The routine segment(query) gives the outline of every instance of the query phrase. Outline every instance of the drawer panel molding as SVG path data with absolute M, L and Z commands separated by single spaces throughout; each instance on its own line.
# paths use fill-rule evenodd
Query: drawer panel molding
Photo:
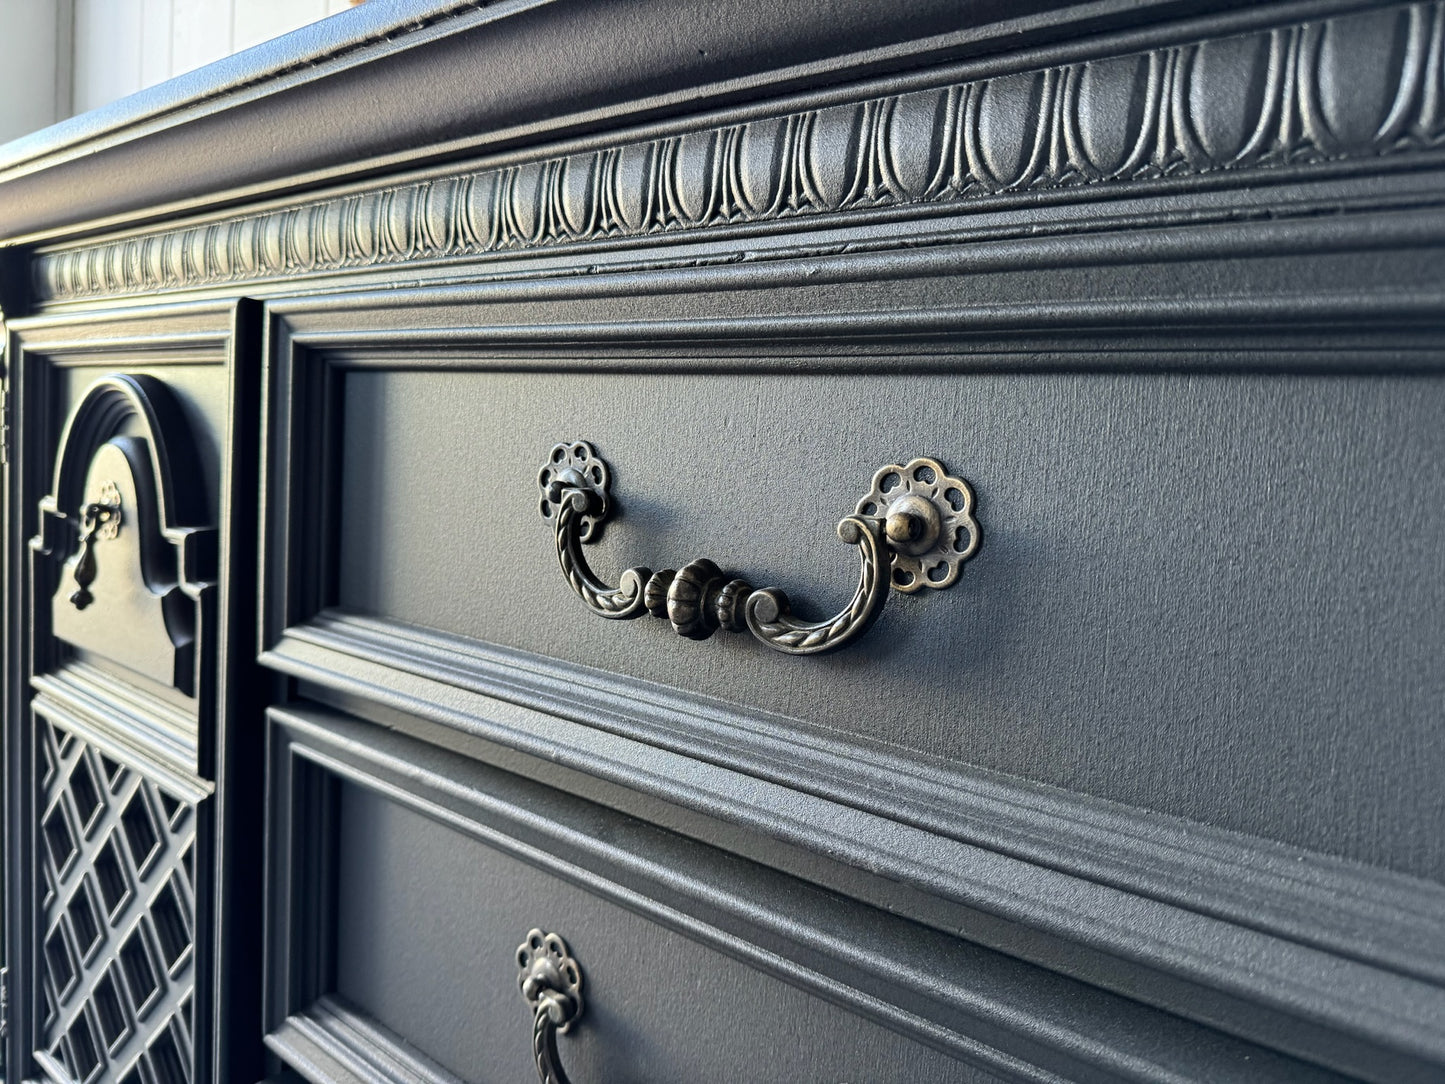
M 451 292 L 322 300 L 274 306 L 263 650 L 330 607 L 362 612 L 686 688 L 858 736 L 1427 877 L 1437 876 L 1438 853 L 1422 835 L 1433 746 L 1406 760 L 1392 743 L 1369 744 L 1353 721 L 1373 689 L 1436 633 L 1438 612 L 1405 583 L 1417 545 L 1437 536 L 1424 490 L 1407 491 L 1403 475 L 1432 461 L 1436 431 L 1427 417 L 1445 383 L 1405 377 L 1417 365 L 1439 374 L 1439 349 L 1412 349 L 1408 367 L 1361 350 L 1320 348 L 1305 329 L 1245 357 L 1221 345 L 1219 359 L 1246 371 L 1198 376 L 1156 372 L 1161 331 L 1127 351 L 1067 354 L 1073 334 L 1052 336 L 1042 373 L 1025 369 L 1032 343 L 993 371 L 966 344 L 950 354 L 902 354 L 905 342 L 874 346 L 893 321 L 872 314 L 815 331 L 834 356 L 792 354 L 818 322 L 791 319 L 793 339 L 759 341 L 710 315 L 736 296 L 570 300 L 528 287 L 517 304 L 536 320 L 528 347 L 509 342 L 513 301 L 486 290 L 476 309 L 461 309 Z M 698 647 L 654 627 L 626 636 L 579 611 L 537 529 L 538 451 L 575 424 L 558 398 L 582 386 L 626 482 L 628 506 L 593 560 L 698 552 L 700 530 L 744 538 L 770 580 L 806 597 L 821 589 L 808 527 L 751 536 L 753 501 L 788 525 L 791 494 L 819 494 L 815 525 L 858 498 L 845 474 L 794 465 L 786 488 L 754 489 L 747 505 L 699 503 L 674 467 L 667 419 L 722 388 L 734 364 L 749 370 L 732 395 L 732 445 L 695 468 L 721 493 L 752 444 L 786 430 L 872 465 L 889 459 L 891 437 L 862 422 L 833 426 L 828 403 L 861 392 L 917 423 L 917 443 L 966 462 L 988 510 L 991 539 L 952 594 L 935 597 L 882 616 L 886 635 L 804 669 L 735 637 Z M 1287 726 L 1255 688 L 1268 687 L 1316 720 L 1320 744 L 1301 750 L 1300 779 L 1325 779 L 1335 747 L 1344 761 L 1337 789 L 1305 792 L 1317 814 L 1287 799 L 1262 765 L 1268 736 Z M 965 675 L 972 691 L 967 709 L 908 720 L 881 691 L 905 656 L 939 686 Z M 1374 507 L 1390 544 L 1381 547 L 1358 518 L 1346 522 L 1351 542 L 1327 548 L 1306 525 L 1342 494 L 1398 476 Z M 696 316 L 650 326 L 562 323 L 595 308 L 661 306 L 665 301 Z M 1230 509 L 1232 542 L 1258 559 L 1243 560 L 1184 523 L 1209 506 Z M 1424 696 L 1397 684 L 1382 690 L 1403 732 L 1425 736 Z M 1331 435 L 1347 410 L 1381 438 L 1346 456 Z M 497 404 L 534 398 L 541 425 L 521 428 Z M 464 523 L 450 494 L 481 491 L 488 513 Z M 1122 741 L 1138 743 L 1136 773 L 1107 770 Z M 1129 664 L 1178 674 L 1172 682 L 1117 679 Z M 1367 791 L 1373 764 L 1403 783 L 1385 796 Z M 1038 416 L 1049 437 L 1019 441 L 1021 413 Z M 452 455 L 436 421 L 476 434 Z M 1309 563 L 1340 570 L 1342 590 L 1323 590 Z M 851 553 L 829 545 L 836 580 L 850 574 Z M 1245 803 L 1201 781 L 1231 774 Z M 1079 659 L 1078 681 L 1054 682 L 1062 658 Z M 646 426 L 629 395 L 634 383 L 648 388 Z M 1299 650 L 1301 621 L 1328 652 Z M 1263 604 L 1275 583 L 1291 585 L 1283 607 Z M 1209 456 L 1219 469 L 1192 472 L 1188 455 Z M 912 281 L 908 290 L 934 300 L 931 283 Z M 815 404 L 795 420 L 781 404 Z M 1352 605 L 1370 619 L 1343 620 Z
M 469 1084 L 417 1050 L 414 1046 L 372 1019 L 338 995 L 324 995 L 304 1009 L 291 1015 L 265 1039 L 269 1048 L 309 1081 L 319 1082 L 363 1080 L 383 1084 Z
M 1076 795 L 953 767 L 942 767 L 801 733 L 795 723 L 748 715 L 709 701 L 377 619 L 330 614 L 288 633 L 263 661 L 309 685 L 430 721 L 754 830 L 841 863 L 841 875 L 811 865 L 805 872 L 850 895 L 949 923 L 983 944 L 1139 997 L 1171 1010 L 1380 1080 L 1427 1079 L 1445 1055 L 1442 936 L 1445 890 L 1431 883 Z M 1305 1006 L 1318 1029 L 1291 1018 Z
M 637 667 L 608 653 L 612 629 L 580 612 L 537 534 L 537 454 L 572 426 L 557 388 L 578 389 L 578 415 L 609 424 L 607 449 L 631 442 L 645 453 L 612 464 L 648 481 L 606 543 L 632 552 L 696 508 L 676 469 L 676 443 L 664 422 L 707 396 L 706 379 L 746 372 L 757 385 L 715 475 L 744 474 L 749 453 L 784 432 L 824 447 L 816 411 L 790 413 L 792 380 L 818 404 L 860 375 L 900 418 L 949 402 L 917 428 L 940 449 L 969 448 L 968 474 L 988 503 L 990 539 L 980 561 L 1025 538 L 1048 539 L 1046 561 L 1022 554 L 1014 570 L 1109 569 L 1104 589 L 1035 598 L 1028 651 L 1083 597 L 1091 620 L 1162 574 L 1163 595 L 1189 581 L 1206 534 L 1191 531 L 1197 508 L 1232 507 L 1234 537 L 1279 525 L 1305 487 L 1294 473 L 1274 487 L 1242 486 L 1263 437 L 1286 444 L 1281 424 L 1307 421 L 1294 463 L 1331 462 L 1312 451 L 1353 402 L 1417 403 L 1438 392 L 1439 354 L 1422 325 L 1408 360 L 1379 358 L 1363 327 L 1322 335 L 1314 302 L 1281 293 L 1274 256 L 1240 243 L 1225 277 L 1211 260 L 1151 267 L 1152 296 L 1064 299 L 1066 270 L 1001 269 L 1013 304 L 993 308 L 994 275 L 943 279 L 945 256 L 914 254 L 863 286 L 870 258 L 818 288 L 801 267 L 742 292 L 727 290 L 719 272 L 667 273 L 645 283 L 539 282 L 301 299 L 271 305 L 263 663 L 302 682 L 305 695 L 446 744 L 468 738 L 522 755 L 525 773 L 561 768 L 780 841 L 788 870 L 875 906 L 962 931 L 975 943 L 1300 1058 L 1375 1079 L 1428 1078 L 1445 1059 L 1441 885 L 1217 827 L 975 769 L 977 742 L 949 759 L 908 747 L 909 731 L 847 732 L 835 714 L 760 695 L 764 663 L 828 676 L 808 693 L 819 702 L 884 656 L 824 658 L 806 669 L 766 652 L 734 650 L 723 665 Z M 1193 703 L 1160 705 L 1125 725 L 1106 698 L 1088 705 L 1151 756 L 1167 731 L 1195 738 L 1220 722 Z M 1209 450 L 1221 469 L 1119 490 L 1117 464 L 1132 451 L 1141 472 L 1156 462 L 1161 430 L 1180 448 Z M 991 453 L 1006 461 L 1026 415 L 1047 436 L 1008 477 L 975 470 Z M 523 600 L 545 585 L 568 607 L 514 622 L 514 598 L 486 593 L 503 578 Z M 473 542 L 476 508 L 504 508 L 523 537 Z M 415 571 L 473 569 L 466 596 L 430 596 Z M 1059 480 L 1059 456 L 1079 466 L 1007 526 L 1002 512 L 1015 491 Z M 699 647 L 662 633 L 636 654 L 649 664 Z M 1139 611 L 1126 630 L 1142 646 L 1177 639 Z M 1068 280 L 1104 295 L 1129 261 Z M 1207 277 L 1236 283 L 1258 273 L 1259 296 L 1210 293 Z M 976 695 L 965 712 L 939 718 L 951 733 L 988 716 Z M 1016 671 L 1010 695 L 1029 696 L 1053 671 Z M 966 668 L 974 689 L 988 683 L 1006 656 Z M 835 460 L 869 447 L 867 434 L 830 445 Z M 1072 507 L 1077 476 L 1110 482 Z M 1180 772 L 1191 781 L 1221 770 L 1217 755 Z M 1319 394 L 1324 425 L 1290 405 Z M 1291 266 L 1355 258 L 1330 247 Z M 425 531 L 392 532 L 401 505 Z M 648 386 L 643 412 L 628 398 L 627 381 Z M 1059 384 L 1059 404 L 1019 389 Z M 436 501 L 461 492 L 483 494 L 480 506 Z M 1143 564 L 1127 560 L 1138 539 L 1154 539 Z M 1097 532 L 1096 508 L 1126 510 Z M 955 620 L 943 595 L 932 600 L 935 619 Z M 434 433 L 474 433 L 462 450 Z M 1097 303 L 1098 324 L 1065 306 Z M 1433 434 L 1414 417 L 1393 432 Z M 748 643 L 705 644 L 714 658 Z M 1247 711 L 1250 725 L 1272 723 L 1268 711 Z M 1276 568 L 1291 591 L 1297 566 Z M 1207 609 L 1223 596 L 1190 594 Z
M 36 556 L 35 583 L 57 585 L 51 607 L 52 634 L 193 697 L 197 693 L 199 660 L 206 659 L 217 568 L 217 536 L 213 525 L 207 523 L 202 479 L 194 473 L 198 460 L 183 413 L 164 383 L 150 376 L 113 373 L 91 385 L 73 412 L 61 437 L 53 487 L 41 503 L 40 529 L 31 545 Z

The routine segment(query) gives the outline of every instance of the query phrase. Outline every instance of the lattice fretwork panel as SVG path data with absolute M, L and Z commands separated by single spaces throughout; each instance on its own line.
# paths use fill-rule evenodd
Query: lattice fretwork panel
M 132 769 L 117 764 L 71 734 L 37 718 L 37 754 L 41 783 L 39 864 L 44 882 L 41 908 L 42 1052 L 73 1081 L 125 1084 L 190 1084 L 193 1078 L 191 996 L 194 984 L 194 851 L 196 811 Z

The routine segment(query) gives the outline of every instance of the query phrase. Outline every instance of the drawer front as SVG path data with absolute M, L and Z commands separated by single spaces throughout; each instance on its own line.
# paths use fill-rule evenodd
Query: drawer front
M 524 830 L 519 798 L 536 826 L 577 802 L 468 762 L 324 713 L 283 711 L 272 722 L 280 766 L 274 820 L 291 849 L 277 852 L 277 876 L 302 882 L 286 909 L 278 912 L 271 952 L 290 972 L 276 989 L 270 1044 L 288 1063 L 328 1080 L 337 1068 L 403 1080 L 513 1082 L 533 1077 L 533 1012 L 519 990 L 519 947 L 535 927 L 562 936 L 581 969 L 580 1015 L 557 1044 L 571 1080 L 994 1080 L 996 1076 L 846 1010 L 757 967 L 719 950 L 729 939 L 636 890 L 497 830 Z M 614 824 L 623 840 L 635 828 L 593 809 L 590 828 Z
M 784 376 L 362 372 L 346 376 L 335 602 L 344 608 L 685 690 L 930 758 L 962 762 L 1438 879 L 1445 875 L 1434 832 L 1445 749 L 1430 740 L 1445 681 L 1427 657 L 1445 633 L 1438 539 L 1445 536 L 1444 380 L 1331 376 L 1038 374 Z M 719 631 L 703 644 L 673 634 L 666 621 L 611 622 L 590 615 L 558 568 L 550 525 L 538 516 L 535 477 L 554 442 L 589 439 L 611 468 L 616 513 L 588 557 L 609 585 L 628 567 L 676 568 L 703 556 L 759 587 L 782 587 L 809 620 L 842 611 L 858 578 L 858 556 L 833 530 L 869 492 L 875 469 L 929 454 L 974 485 L 983 543 L 950 589 L 892 596 L 873 630 L 837 654 L 800 659 L 766 649 L 751 636 Z
M 701 841 L 707 827 L 696 821 L 662 827 L 667 811 L 654 806 L 649 821 L 487 764 L 476 748 L 453 753 L 402 731 L 300 703 L 271 711 L 270 883 L 286 888 L 272 897 L 267 941 L 268 1045 L 283 1063 L 315 1081 L 374 1079 L 445 1084 L 532 1079 L 536 991 L 559 991 L 569 1025 L 553 1049 L 571 1080 L 1152 1080 L 1171 1072 L 1202 1081 L 1338 1080 L 1329 1073 L 958 938 L 955 931 L 902 917 L 752 859 Z M 581 974 L 572 984 L 531 967 L 554 934 Z
M 826 356 L 798 359 L 814 342 L 723 342 L 757 332 L 714 316 L 730 294 L 425 309 L 423 318 L 456 325 L 447 349 L 390 361 L 410 338 L 374 326 L 419 319 L 416 310 L 295 317 L 331 341 L 280 360 L 278 378 L 295 395 L 324 370 L 336 384 L 331 435 L 318 436 L 315 406 L 292 405 L 297 428 L 276 473 L 325 488 L 336 514 L 275 564 L 298 582 L 290 602 L 301 620 L 324 605 L 714 698 L 744 714 L 794 720 L 844 741 L 880 743 L 928 762 L 962 763 L 1432 879 L 1445 878 L 1435 835 L 1445 748 L 1431 738 L 1445 678 L 1429 657 L 1445 633 L 1439 541 L 1445 534 L 1444 382 L 1436 374 L 1389 375 L 1364 356 L 1348 372 L 1278 373 L 1282 357 L 1258 350 L 1250 371 L 1162 372 L 1117 350 L 1082 352 L 1054 342 L 1048 372 L 979 370 L 1039 362 L 981 358 L 982 346 L 933 345 L 910 361 L 868 345 L 859 331 Z M 665 621 L 602 621 L 590 614 L 559 570 L 551 523 L 538 514 L 538 472 L 556 442 L 589 441 L 610 468 L 613 512 L 598 543 L 581 547 L 609 586 L 630 566 L 674 569 L 703 556 L 757 587 L 780 587 L 811 620 L 842 611 L 858 579 L 859 556 L 834 531 L 869 492 L 877 469 L 931 455 L 973 487 L 982 543 L 947 590 L 891 595 L 874 629 L 842 652 L 802 659 L 769 650 L 750 636 L 719 632 L 703 644 L 673 635 Z M 647 311 L 675 337 L 708 336 L 709 341 L 568 351 L 563 335 L 644 335 L 606 320 Z M 782 289 L 749 301 L 787 317 L 808 299 Z M 972 285 L 934 281 L 909 287 L 940 306 Z M 490 344 L 497 337 L 526 316 L 533 348 Z M 1350 350 L 1321 347 L 1309 365 L 1348 368 Z M 856 320 L 876 335 L 900 334 L 896 316 Z M 1238 365 L 1219 354 L 1194 367 Z
M 518 946 L 533 927 L 561 934 L 584 970 L 584 1008 L 572 1035 L 559 1039 L 563 1063 L 574 1081 L 771 1079 L 979 1081 L 994 1078 L 708 948 L 354 784 L 343 784 L 340 792 L 336 927 L 336 994 L 400 1035 L 460 1077 L 476 1083 L 525 1081 L 530 1076 L 532 1016 L 518 989 Z

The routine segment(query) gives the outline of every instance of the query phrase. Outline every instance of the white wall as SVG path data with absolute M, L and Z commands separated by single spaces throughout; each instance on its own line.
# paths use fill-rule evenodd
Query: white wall
M 4 43 L 5 64 L 0 67 L 0 143 L 77 113 L 84 112 L 343 10 L 355 0 L 0 0 L 0 42 Z
M 71 116 L 71 71 L 70 66 L 71 0 L 0 0 L 0 49 L 4 58 L 0 71 L 0 144 Z
M 83 112 L 328 16 L 349 6 L 349 0 L 74 0 L 74 112 Z

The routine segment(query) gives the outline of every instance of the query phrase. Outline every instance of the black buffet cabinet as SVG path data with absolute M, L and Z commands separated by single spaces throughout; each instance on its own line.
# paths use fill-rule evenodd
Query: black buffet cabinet
M 1087 4 L 831 0 L 375 2 L 0 150 L 0 299 L 4 312 L 4 1079 L 13 1084 L 876 1082 L 1445 1081 L 1445 3 L 1098 0 Z

